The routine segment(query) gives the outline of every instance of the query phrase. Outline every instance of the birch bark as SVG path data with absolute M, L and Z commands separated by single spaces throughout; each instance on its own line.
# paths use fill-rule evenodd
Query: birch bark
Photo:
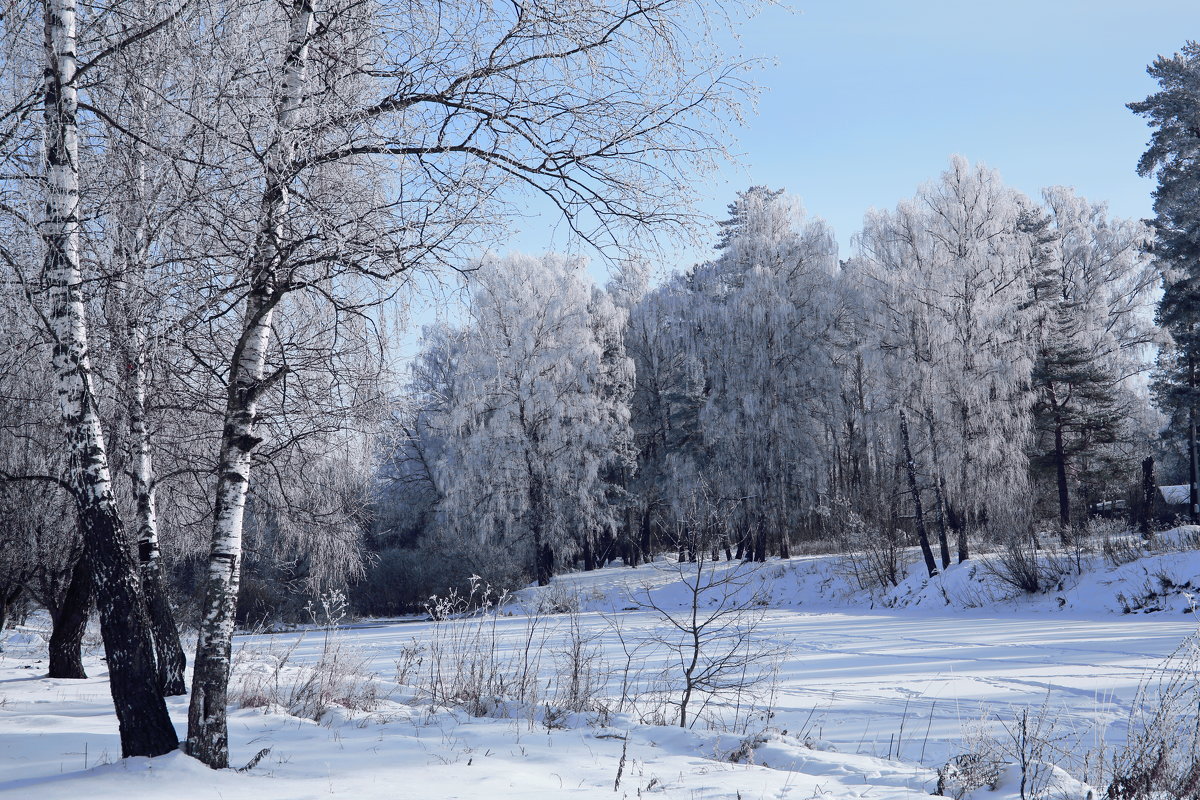
M 242 327 L 231 364 L 219 460 L 213 533 L 205 597 L 196 653 L 189 716 L 187 752 L 215 769 L 228 767 L 227 695 L 232 640 L 240 575 L 243 521 L 250 476 L 252 451 L 261 441 L 256 429 L 259 400 L 274 378 L 266 376 L 266 362 L 274 311 L 287 289 L 279 282 L 294 151 L 293 135 L 306 81 L 309 42 L 313 28 L 314 7 L 308 0 L 297 0 L 292 4 L 287 56 L 276 110 L 276 129 L 266 153 L 266 171 L 257 237 L 250 264 L 250 289 L 243 312 Z
M 144 306 L 151 297 L 146 285 L 146 271 L 151 249 L 146 223 L 149 212 L 147 193 L 147 138 L 150 126 L 145 90 L 133 82 L 125 89 L 131 96 L 130 106 L 135 110 L 127 125 L 132 134 L 124 149 L 130 160 L 129 196 L 125 198 L 126 209 L 117 219 L 115 261 L 121 275 L 123 329 L 117 333 L 125 360 L 124 389 L 129 425 L 127 446 L 128 460 L 127 470 L 136 507 L 136 531 L 141 588 L 146 605 L 153 642 L 158 678 L 166 697 L 186 694 L 184 675 L 186 661 L 162 572 L 155 478 L 147 404 L 149 377 L 147 362 L 149 346 Z
M 130 477 L 136 505 L 137 536 L 141 587 L 145 601 L 152 633 L 158 680 L 166 697 L 186 694 L 184 675 L 186 661 L 162 572 L 161 554 L 158 541 L 157 503 L 150 430 L 147 421 L 147 394 L 146 337 L 143 329 L 136 325 L 131 329 L 129 391 L 130 446 L 131 452 Z
M 139 591 L 137 570 L 114 502 L 107 451 L 93 391 L 80 263 L 80 228 L 76 69 L 76 9 L 74 0 L 47 0 L 45 4 L 45 59 L 44 84 L 45 151 L 44 156 L 46 202 L 42 233 L 46 249 L 44 272 L 48 288 L 49 316 L 54 337 L 53 362 L 59 402 L 72 464 L 72 474 L 87 562 L 91 569 L 124 756 L 156 756 L 173 750 L 178 744 L 154 670 L 154 659 L 145 610 Z

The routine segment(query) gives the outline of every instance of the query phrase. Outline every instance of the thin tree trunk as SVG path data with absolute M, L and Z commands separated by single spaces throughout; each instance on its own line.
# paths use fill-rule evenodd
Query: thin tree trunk
M 156 508 L 156 493 L 148 425 L 146 419 L 146 378 L 144 333 L 138 327 L 133 335 L 130 416 L 130 433 L 132 454 L 131 477 L 136 505 L 137 532 L 141 585 L 147 608 L 154 645 L 158 678 L 166 696 L 176 696 L 186 694 L 184 675 L 186 661 L 162 572 Z
M 54 341 L 53 356 L 59 400 L 73 466 L 72 477 L 87 561 L 91 569 L 124 756 L 156 756 L 173 750 L 178 742 L 155 674 L 153 652 L 144 605 L 139 592 L 137 570 L 114 502 L 106 447 L 93 390 L 79 256 L 80 229 L 76 75 L 76 16 L 74 0 L 46 0 L 45 38 L 46 64 L 44 89 L 46 208 L 43 233 L 46 249 L 45 273 Z
M 1063 433 L 1063 426 L 1060 418 L 1055 417 L 1055 450 L 1054 454 L 1061 530 L 1064 540 L 1068 537 L 1071 524 L 1071 514 L 1066 465 L 1066 457 Z
M 626 513 L 627 537 L 626 544 L 627 554 L 625 560 L 626 566 L 635 567 L 641 563 L 640 528 L 642 515 L 631 507 Z
M 930 578 L 939 572 L 929 542 L 924 520 L 920 488 L 917 481 L 915 461 L 912 456 L 907 422 L 905 413 L 902 409 L 899 413 L 900 421 L 900 429 L 905 460 L 905 464 L 910 491 L 913 497 L 915 513 L 915 526 L 923 556 Z
M 640 539 L 639 550 L 642 561 L 649 562 L 654 557 L 651 551 L 652 539 L 652 526 L 651 511 L 648 506 L 642 516 L 640 528 Z
M 585 533 L 582 538 L 582 553 L 585 571 L 594 571 L 596 568 L 596 560 L 591 537 Z
M 22 585 L 16 585 L 0 595 L 0 634 L 2 634 L 7 624 L 9 613 L 9 609 L 19 600 L 24 588 Z
M 1153 537 L 1153 521 L 1157 489 L 1154 458 L 1150 456 L 1142 461 L 1142 511 L 1139 523 L 1139 529 L 1143 539 L 1148 540 Z
M 57 679 L 86 679 L 87 675 L 82 662 L 82 643 L 86 630 L 91 605 L 92 583 L 87 561 L 82 552 L 76 561 L 67 590 L 60 605 L 53 610 L 52 618 L 53 626 L 48 646 L 49 677 Z
M 938 527 L 938 540 L 941 560 L 943 569 L 948 568 L 951 562 L 949 550 L 948 535 L 944 494 L 944 479 L 942 475 L 938 453 L 934 419 L 932 410 L 928 408 L 928 431 L 934 475 L 935 510 Z
M 129 425 L 127 444 L 128 463 L 127 470 L 136 507 L 136 527 L 142 592 L 146 603 L 154 644 L 158 676 L 165 696 L 185 695 L 184 672 L 186 661 L 162 572 L 156 504 L 156 485 L 147 412 L 148 373 L 147 362 L 148 346 L 144 306 L 150 298 L 145 282 L 145 271 L 149 258 L 150 244 L 147 226 L 148 202 L 146 195 L 147 149 L 144 138 L 151 124 L 145 91 L 134 83 L 125 87 L 130 96 L 129 105 L 134 111 L 127 124 L 131 133 L 124 149 L 130 161 L 131 180 L 126 185 L 125 212 L 117 214 L 115 259 L 122 278 L 121 312 L 124 328 L 117 333 L 126 364 L 124 386 Z
M 1189 513 L 1193 523 L 1200 522 L 1200 487 L 1198 487 L 1198 477 L 1200 477 L 1200 463 L 1198 463 L 1196 410 L 1194 402 L 1194 397 L 1197 383 L 1194 359 L 1189 356 L 1189 403 L 1188 414 L 1189 422 L 1188 445 L 1189 480 Z
M 266 359 L 275 307 L 284 295 L 277 281 L 283 253 L 294 147 L 291 140 L 307 76 L 308 49 L 315 15 L 310 0 L 297 0 L 292 4 L 287 55 L 278 105 L 275 136 L 265 153 L 266 175 L 257 237 L 251 258 L 250 288 L 242 318 L 242 329 L 231 363 L 219 460 L 209 572 L 194 667 L 186 751 L 214 769 L 228 767 L 227 695 L 236 605 L 240 580 L 243 522 L 249 482 L 252 450 L 261 442 L 256 430 L 260 397 L 282 373 L 266 377 Z

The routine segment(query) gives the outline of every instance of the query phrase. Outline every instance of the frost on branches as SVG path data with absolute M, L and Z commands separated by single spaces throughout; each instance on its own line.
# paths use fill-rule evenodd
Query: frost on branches
M 446 436 L 440 455 L 431 468 L 443 496 L 437 515 L 444 534 L 477 542 L 484 552 L 508 559 L 544 585 L 564 561 L 616 527 L 618 510 L 610 496 L 614 489 L 607 470 L 629 457 L 628 398 L 633 373 L 619 338 L 625 316 L 604 293 L 594 290 L 581 262 L 558 256 L 517 256 L 488 259 L 472 277 L 467 323 L 453 339 L 457 351 L 452 368 L 445 371 L 444 403 L 431 411 L 426 423 Z

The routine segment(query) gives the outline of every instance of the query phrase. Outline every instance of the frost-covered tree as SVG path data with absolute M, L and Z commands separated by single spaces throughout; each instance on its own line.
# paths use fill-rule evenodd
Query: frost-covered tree
M 933 490 L 940 540 L 946 527 L 955 530 L 959 561 L 968 557 L 967 532 L 999 517 L 1017 515 L 1028 484 L 1026 449 L 1031 431 L 1029 377 L 1032 365 L 1026 292 L 1029 267 L 1027 235 L 1018 229 L 1018 218 L 1030 201 L 1003 184 L 996 172 L 956 156 L 939 181 L 924 186 L 913 200 L 901 202 L 895 211 L 869 214 L 861 238 L 863 275 L 875 283 L 880 349 L 893 386 L 895 404 L 921 425 L 924 442 L 923 483 Z M 948 561 L 948 548 L 939 541 L 943 565 Z
M 657 535 L 665 532 L 675 514 L 670 510 L 676 497 L 696 489 L 676 468 L 679 458 L 693 463 L 703 460 L 698 414 L 703 400 L 701 374 L 689 351 L 692 331 L 687 318 L 691 296 L 684 280 L 679 275 L 662 285 L 643 292 L 629 308 L 624 340 L 626 352 L 633 363 L 634 385 L 630 403 L 633 442 L 636 453 L 636 468 L 626 485 L 632 496 L 625 522 L 628 545 L 624 559 L 631 565 L 653 556 Z
M 31 311 L 50 343 L 53 393 L 57 396 L 69 468 L 64 480 L 75 502 L 87 566 L 91 570 L 110 674 L 110 683 L 125 755 L 158 755 L 174 749 L 178 740 L 165 706 L 136 562 L 132 557 L 115 490 L 110 449 L 104 422 L 103 395 L 99 390 L 94 334 L 88 314 L 92 277 L 85 259 L 85 229 L 97 212 L 84 202 L 92 165 L 82 142 L 88 130 L 80 123 L 89 108 L 86 79 L 98 74 L 120 48 L 164 24 L 166 17 L 141 20 L 132 28 L 107 26 L 107 18 L 84 6 L 82 13 L 73 0 L 50 0 L 10 9 L 0 43 L 0 90 L 5 98 L 0 124 L 0 162 L 4 163 L 4 228 L 15 235 L 3 242 L 3 262 L 10 275 L 25 288 Z
M 1158 338 L 1148 303 L 1157 275 L 1145 251 L 1151 232 L 1142 222 L 1109 218 L 1103 205 L 1093 204 L 1060 186 L 1043 191 L 1045 212 L 1029 211 L 1023 224 L 1033 238 L 1031 293 L 1037 324 L 1036 353 L 1032 379 L 1037 398 L 1034 407 L 1036 433 L 1034 466 L 1052 469 L 1059 520 L 1065 535 L 1072 523 L 1072 489 L 1081 485 L 1090 487 L 1102 482 L 1106 468 L 1119 455 L 1112 447 L 1125 437 L 1133 409 L 1143 403 L 1130 379 L 1147 368 L 1147 348 Z
M 599 533 L 614 531 L 620 509 L 611 499 L 610 467 L 628 459 L 628 394 L 633 375 L 618 334 L 625 314 L 591 284 L 581 262 L 558 256 L 514 256 L 487 259 L 472 277 L 466 322 L 444 407 L 431 414 L 430 426 L 446 432 L 440 455 L 431 471 L 442 497 L 440 513 L 445 531 L 456 538 L 470 538 L 498 552 L 509 552 L 542 584 Z
M 719 257 L 694 269 L 689 277 L 686 320 L 692 337 L 688 347 L 701 376 L 704 396 L 698 419 L 704 461 L 699 467 L 708 473 L 720 502 L 729 504 L 729 516 L 739 542 L 744 541 L 750 555 L 761 561 L 769 548 L 787 557 L 790 535 L 815 501 L 826 476 L 819 455 L 823 427 L 817 411 L 821 400 L 838 383 L 826 336 L 838 313 L 832 286 L 837 264 L 837 247 L 831 231 L 821 220 L 808 220 L 797 197 L 755 186 L 739 194 L 720 230 Z

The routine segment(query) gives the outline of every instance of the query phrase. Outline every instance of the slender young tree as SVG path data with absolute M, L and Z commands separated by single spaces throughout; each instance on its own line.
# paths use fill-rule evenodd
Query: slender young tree
M 643 233 L 656 224 L 687 224 L 692 182 L 684 177 L 722 156 L 714 115 L 735 111 L 744 89 L 733 66 L 701 34 L 694 39 L 683 22 L 693 10 L 685 1 L 498 6 L 461 3 L 424 8 L 299 0 L 279 9 L 267 3 L 246 6 L 250 29 L 267 32 L 267 68 L 246 70 L 246 80 L 267 82 L 223 97 L 236 99 L 230 115 L 266 123 L 242 154 L 259 201 L 246 262 L 230 269 L 243 294 L 239 326 L 226 353 L 226 392 L 210 562 L 189 716 L 188 751 L 215 768 L 228 764 L 225 711 L 233 607 L 238 585 L 242 525 L 254 451 L 263 441 L 259 407 L 289 372 L 285 365 L 268 371 L 272 326 L 292 293 L 313 292 L 334 299 L 349 281 L 389 281 L 415 266 L 449 260 L 486 225 L 512 213 L 513 189 L 537 192 L 561 211 L 574 232 L 600 245 L 623 243 L 624 232 Z

